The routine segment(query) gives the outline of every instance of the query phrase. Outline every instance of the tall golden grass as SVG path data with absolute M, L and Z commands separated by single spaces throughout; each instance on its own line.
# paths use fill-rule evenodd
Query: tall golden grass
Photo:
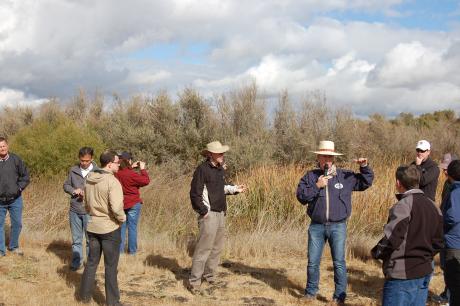
M 236 174 L 230 181 L 237 184 L 245 183 L 248 187 L 248 193 L 228 197 L 228 216 L 227 220 L 229 236 L 252 235 L 253 240 L 264 240 L 275 232 L 279 235 L 295 238 L 294 232 L 304 233 L 309 220 L 305 213 L 305 207 L 299 204 L 295 196 L 297 185 L 300 179 L 311 166 L 286 166 L 266 165 Z M 141 235 L 148 237 L 155 235 L 165 235 L 174 242 L 186 246 L 192 239 L 197 230 L 196 216 L 191 207 L 189 198 L 190 174 L 172 178 L 167 172 L 155 168 L 150 170 L 151 184 L 140 191 L 144 201 L 140 226 Z M 353 211 L 348 223 L 348 233 L 350 242 L 369 241 L 381 235 L 382 227 L 387 220 L 388 210 L 395 202 L 394 173 L 397 166 L 408 162 L 403 160 L 370 161 L 375 173 L 374 185 L 365 191 L 353 193 Z M 25 230 L 40 232 L 50 234 L 68 231 L 68 197 L 62 190 L 63 177 L 55 177 L 54 179 L 33 181 L 25 193 L 24 224 Z M 341 167 L 358 171 L 358 165 L 344 162 Z M 441 175 L 437 190 L 439 195 L 445 178 Z

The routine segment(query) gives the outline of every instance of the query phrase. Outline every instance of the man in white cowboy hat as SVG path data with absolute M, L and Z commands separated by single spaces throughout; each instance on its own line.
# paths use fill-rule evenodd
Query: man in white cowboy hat
M 419 188 L 425 193 L 425 195 L 433 201 L 435 201 L 436 190 L 439 178 L 440 170 L 436 162 L 430 158 L 431 148 L 431 144 L 426 140 L 419 140 L 416 145 L 416 155 L 415 160 L 412 164 L 416 165 L 421 173 Z
M 351 197 L 352 191 L 363 191 L 372 185 L 374 175 L 372 169 L 368 166 L 367 158 L 359 158 L 354 161 L 360 165 L 360 174 L 349 170 L 337 168 L 334 163 L 335 156 L 344 155 L 335 151 L 334 141 L 320 141 L 318 150 L 312 152 L 317 154 L 318 168 L 307 172 L 299 182 L 296 195 L 299 202 L 304 205 L 308 203 L 307 213 L 311 220 L 308 232 L 308 255 L 307 280 L 304 299 L 314 300 L 318 291 L 320 262 L 325 242 L 329 243 L 333 260 L 335 289 L 331 305 L 343 305 L 346 297 L 347 277 L 345 257 L 346 231 L 346 222 L 351 213 Z
M 194 173 L 191 185 L 190 196 L 193 208 L 198 214 L 199 234 L 193 256 L 191 272 L 189 279 L 189 290 L 193 293 L 197 293 L 200 289 L 202 278 L 211 283 L 215 282 L 216 271 L 225 240 L 225 219 L 227 207 L 226 202 L 226 194 L 238 194 L 246 191 L 246 185 L 227 185 L 224 180 L 224 153 L 229 150 L 228 146 L 221 144 L 218 140 L 207 144 L 206 148 L 202 151 L 202 155 L 207 159 L 197 167 Z

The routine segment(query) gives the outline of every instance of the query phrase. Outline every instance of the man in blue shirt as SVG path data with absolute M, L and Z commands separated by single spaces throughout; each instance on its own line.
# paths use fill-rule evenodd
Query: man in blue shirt
M 460 305 L 460 160 L 454 160 L 449 165 L 447 169 L 448 180 L 451 182 L 450 195 L 445 198 L 442 206 L 443 210 L 444 231 L 445 245 L 445 280 L 450 293 L 450 297 L 449 301 L 450 305 Z
M 334 143 L 330 141 L 320 141 L 318 151 L 312 152 L 317 154 L 318 168 L 307 172 L 300 181 L 297 190 L 297 199 L 303 205 L 308 204 L 307 213 L 312 220 L 308 230 L 308 253 L 307 282 L 305 293 L 305 299 L 315 299 L 318 291 L 320 261 L 325 242 L 329 243 L 333 260 L 335 289 L 333 296 L 333 304 L 343 305 L 346 297 L 347 277 L 345 258 L 346 230 L 347 230 L 346 221 L 351 213 L 351 197 L 352 191 L 363 191 L 372 185 L 374 175 L 372 170 L 368 165 L 366 158 L 360 158 L 354 161 L 360 165 L 360 173 L 338 168 L 334 164 L 335 156 L 344 155 L 335 151 Z

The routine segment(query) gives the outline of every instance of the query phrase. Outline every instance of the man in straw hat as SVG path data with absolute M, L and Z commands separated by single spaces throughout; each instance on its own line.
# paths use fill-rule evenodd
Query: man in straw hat
M 308 254 L 307 281 L 304 298 L 310 300 L 316 299 L 320 274 L 320 262 L 325 242 L 329 243 L 333 260 L 335 289 L 331 305 L 343 305 L 346 297 L 347 277 L 345 257 L 345 252 L 347 219 L 351 213 L 351 197 L 352 191 L 363 191 L 372 185 L 374 175 L 372 169 L 368 166 L 367 158 L 359 158 L 354 161 L 360 165 L 360 173 L 338 168 L 334 164 L 335 156 L 344 155 L 335 151 L 334 141 L 320 141 L 318 150 L 311 152 L 317 154 L 318 168 L 307 172 L 299 182 L 296 195 L 299 202 L 304 205 L 308 203 L 307 213 L 311 220 L 308 232 Z
M 226 202 L 226 194 L 238 194 L 246 191 L 246 185 L 227 185 L 224 180 L 225 169 L 224 160 L 224 153 L 229 150 L 229 146 L 223 145 L 218 141 L 215 141 L 208 144 L 201 154 L 207 158 L 195 170 L 191 184 L 190 196 L 193 208 L 198 214 L 199 235 L 193 255 L 191 273 L 189 279 L 189 290 L 193 293 L 198 293 L 201 285 L 202 278 L 211 283 L 215 283 L 215 272 L 219 262 L 221 252 L 223 248 L 225 239 L 225 219 L 227 207 Z

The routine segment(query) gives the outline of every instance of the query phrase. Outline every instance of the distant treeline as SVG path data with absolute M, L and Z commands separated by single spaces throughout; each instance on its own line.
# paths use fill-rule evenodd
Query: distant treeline
M 163 167 L 173 175 L 190 171 L 201 158 L 199 153 L 206 143 L 217 139 L 231 146 L 231 153 L 227 157 L 232 172 L 238 171 L 265 164 L 293 164 L 314 162 L 315 156 L 309 152 L 315 149 L 319 140 L 328 139 L 335 141 L 337 150 L 346 154 L 343 161 L 360 156 L 368 156 L 374 164 L 380 159 L 413 159 L 416 140 L 427 138 L 432 144 L 434 158 L 439 158 L 445 152 L 460 152 L 460 120 L 453 110 L 443 110 L 416 116 L 409 113 L 402 113 L 394 119 L 389 119 L 379 114 L 373 114 L 367 119 L 356 118 L 349 109 L 329 107 L 324 94 L 313 92 L 300 101 L 292 101 L 287 91 L 280 93 L 275 111 L 269 115 L 266 101 L 258 92 L 256 83 L 236 90 L 206 99 L 194 88 L 183 89 L 175 99 L 165 91 L 151 96 L 134 96 L 126 101 L 114 95 L 114 102 L 106 103 L 101 95 L 87 96 L 83 90 L 68 103 L 53 99 L 36 107 L 4 107 L 0 114 L 0 133 L 10 138 L 11 151 L 21 154 L 34 175 L 46 175 L 63 174 L 75 160 L 78 148 L 85 145 L 95 146 L 98 155 L 104 148 L 130 151 L 138 158 Z

